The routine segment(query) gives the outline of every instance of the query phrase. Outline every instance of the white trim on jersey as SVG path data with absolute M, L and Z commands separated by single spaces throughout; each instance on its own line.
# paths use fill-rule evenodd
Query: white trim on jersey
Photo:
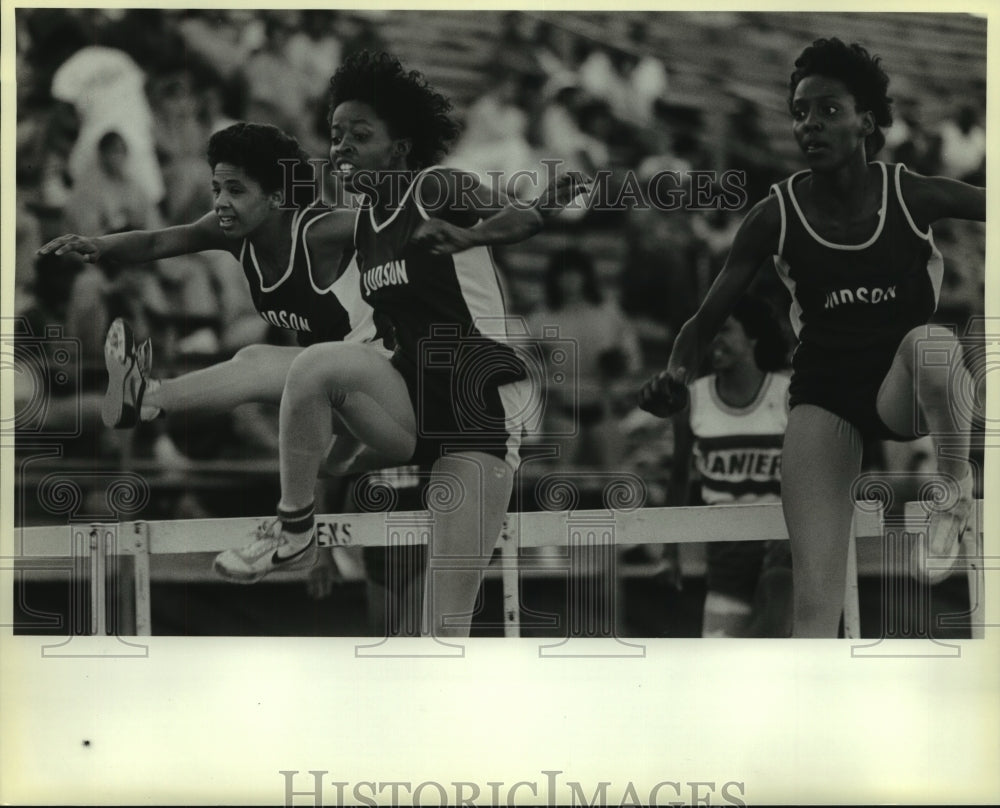
M 936 246 L 933 237 L 932 227 L 928 226 L 926 233 L 922 233 L 917 227 L 907 207 L 901 188 L 901 173 L 906 168 L 904 164 L 898 163 L 894 173 L 895 189 L 899 204 L 907 222 L 913 233 L 928 243 L 931 249 L 931 255 L 927 263 L 927 271 L 932 284 L 934 294 L 935 312 L 939 301 L 941 288 L 943 283 L 944 265 L 943 256 Z
M 455 274 L 464 303 L 469 313 L 473 326 L 478 329 L 483 336 L 500 341 L 508 339 L 506 307 L 490 251 L 485 247 L 478 247 L 452 254 Z
M 777 198 L 780 214 L 780 229 L 777 253 L 776 256 L 783 256 L 783 251 L 787 228 L 787 214 L 783 196 L 778 185 L 775 184 L 771 186 L 771 190 Z
M 792 302 L 789 312 L 789 317 L 791 326 L 796 337 L 799 336 L 803 323 L 802 318 L 803 308 L 796 294 L 796 281 L 790 277 L 791 267 L 783 257 L 779 255 L 774 257 L 775 268 L 779 278 L 790 293 Z
M 931 281 L 934 295 L 935 312 L 938 306 L 943 279 L 944 269 L 944 261 L 943 256 L 934 243 L 933 236 L 929 233 L 928 241 L 931 248 L 931 256 L 928 260 L 927 265 L 927 269 L 928 275 Z
M 506 462 L 515 473 L 521 464 L 520 450 L 524 436 L 526 414 L 530 411 L 532 385 L 528 379 L 500 386 L 498 392 L 505 414 L 505 428 L 508 432 Z
M 255 271 L 258 277 L 261 293 L 271 293 L 284 283 L 291 275 L 293 271 L 298 229 L 304 216 L 309 209 L 319 204 L 319 200 L 293 213 L 290 230 L 291 240 L 291 248 L 289 252 L 287 269 L 280 279 L 268 288 L 264 284 L 264 280 L 252 241 L 244 237 L 239 259 L 242 263 L 246 247 L 250 247 L 250 257 Z M 308 261 L 308 249 L 306 252 Z
M 414 181 L 413 186 L 419 186 L 431 171 L 437 169 L 448 170 L 443 165 L 433 165 L 421 171 L 418 176 Z M 414 202 L 422 218 L 426 221 L 430 221 L 431 218 L 421 202 L 421 195 L 415 191 L 414 196 Z
M 301 238 L 303 250 L 305 254 L 308 279 L 313 290 L 319 294 L 325 294 L 331 292 L 336 284 L 336 278 L 332 284 L 325 289 L 320 289 L 316 284 L 312 274 L 311 255 L 308 244 L 307 237 L 308 229 L 316 222 L 333 212 L 332 209 L 308 221 L 302 229 Z
M 906 220 L 914 234 L 926 241 L 932 240 L 932 231 L 929 226 L 926 233 L 922 233 L 917 227 L 911 215 L 905 202 L 901 188 L 901 172 L 906 166 L 900 162 L 896 167 L 894 174 L 894 181 L 897 198 Z
M 429 171 L 443 167 L 438 165 L 434 165 L 421 170 L 407 188 L 394 211 L 382 225 L 378 225 L 375 220 L 374 211 L 374 205 L 368 200 L 368 207 L 370 222 L 373 230 L 376 234 L 382 231 L 392 223 L 404 207 L 406 202 L 410 195 L 414 193 L 415 188 Z M 418 200 L 417 207 L 423 217 L 428 218 Z
M 795 179 L 810 172 L 804 171 L 794 174 L 788 181 L 787 185 L 789 197 L 803 226 L 809 235 L 820 244 L 829 248 L 847 251 L 854 251 L 866 249 L 876 242 L 883 230 L 887 214 L 888 187 L 889 183 L 886 165 L 879 161 L 875 161 L 880 167 L 882 175 L 882 194 L 881 207 L 879 211 L 879 223 L 873 235 L 865 243 L 853 245 L 838 244 L 825 240 L 814 231 L 807 220 L 794 193 L 793 187 Z

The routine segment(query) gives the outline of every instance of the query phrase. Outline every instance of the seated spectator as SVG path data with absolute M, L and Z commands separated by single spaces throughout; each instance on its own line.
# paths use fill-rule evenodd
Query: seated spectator
M 98 153 L 97 144 L 106 133 L 113 131 L 118 133 L 130 157 L 131 169 L 139 188 L 152 204 L 162 200 L 164 191 L 162 175 L 155 155 L 152 114 L 145 92 L 146 75 L 128 55 L 119 50 L 98 46 L 87 46 L 76 52 L 60 66 L 53 77 L 51 90 L 53 97 L 73 105 L 79 115 L 81 126 L 79 134 L 69 156 L 68 169 L 75 182 L 89 175 Z
M 638 59 L 628 74 L 633 109 L 635 117 L 634 122 L 642 126 L 652 125 L 654 118 L 654 106 L 657 101 L 666 99 L 669 91 L 669 75 L 661 59 L 653 54 L 654 47 L 648 41 L 648 26 L 645 21 L 635 20 L 628 25 L 628 45 Z
M 575 361 L 557 363 L 550 366 L 552 374 L 563 373 L 563 382 L 549 385 L 547 397 L 545 441 L 558 443 L 562 452 L 560 463 L 614 469 L 622 458 L 624 445 L 618 417 L 615 412 L 614 385 L 639 368 L 640 358 L 636 333 L 614 300 L 606 300 L 599 287 L 593 262 L 586 253 L 574 248 L 555 252 L 550 258 L 545 282 L 546 300 L 544 307 L 528 319 L 531 336 L 539 340 L 547 361 L 554 360 L 548 351 L 553 344 L 545 336 L 545 328 L 557 328 L 559 341 L 571 340 L 576 351 Z
M 301 10 L 298 29 L 289 38 L 286 50 L 289 62 L 300 73 L 307 88 L 309 97 L 314 101 L 324 98 L 331 73 L 342 62 L 342 43 L 336 31 L 337 13 L 326 9 Z
M 528 19 L 521 11 L 508 11 L 503 14 L 495 46 L 488 63 L 493 66 L 498 75 L 514 74 L 519 75 L 538 74 L 543 71 L 533 52 L 530 36 L 526 31 Z
M 598 139 L 584 132 L 579 125 L 577 114 L 586 98 L 577 84 L 565 84 L 557 87 L 542 111 L 539 130 L 542 150 L 546 159 L 559 159 L 563 161 L 563 169 L 567 171 L 580 171 L 593 176 L 598 169 L 608 167 L 610 156 L 608 146 Z
M 296 136 L 303 134 L 307 129 L 310 118 L 308 112 L 310 100 L 315 92 L 315 88 L 307 83 L 309 79 L 290 60 L 287 49 L 291 32 L 285 19 L 277 16 L 269 16 L 266 22 L 266 37 L 263 47 L 252 55 L 246 64 L 243 72 L 249 87 L 247 115 L 249 119 L 272 124 Z
M 129 149 L 123 137 L 116 131 L 109 131 L 102 136 L 97 145 L 97 160 L 89 164 L 90 168 L 76 178 L 72 192 L 65 209 L 66 222 L 69 229 L 88 233 L 105 234 L 159 226 L 158 213 L 145 190 L 132 172 Z
M 965 182 L 977 185 L 985 184 L 986 130 L 979 122 L 979 117 L 975 108 L 970 105 L 964 105 L 953 119 L 949 119 L 942 123 L 939 129 L 941 171 L 946 175 Z
M 544 179 L 535 184 L 526 176 L 513 188 L 509 183 L 518 173 L 538 167 L 538 157 L 528 141 L 528 106 L 531 94 L 537 87 L 537 79 L 507 74 L 500 77 L 490 89 L 470 106 L 466 116 L 466 124 L 461 138 L 447 164 L 461 167 L 479 173 L 485 183 L 491 183 L 486 172 L 500 172 L 502 186 L 507 193 L 522 198 L 533 198 L 544 184 Z

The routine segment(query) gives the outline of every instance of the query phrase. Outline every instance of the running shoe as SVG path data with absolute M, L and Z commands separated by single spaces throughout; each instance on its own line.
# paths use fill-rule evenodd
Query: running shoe
M 309 542 L 299 550 L 288 551 L 289 542 L 288 536 L 281 528 L 280 520 L 275 520 L 259 530 L 256 540 L 245 547 L 222 552 L 214 559 L 213 570 L 221 577 L 232 582 L 248 584 L 255 583 L 272 572 L 280 570 L 301 570 L 311 568 L 317 561 L 318 550 L 314 528 L 311 532 Z
M 926 540 L 921 536 L 914 544 L 911 569 L 917 580 L 934 585 L 946 580 L 952 573 L 959 555 L 959 545 L 963 535 L 968 528 L 972 511 L 972 476 L 970 472 L 958 486 L 958 495 L 953 506 L 946 510 L 937 510 L 931 513 L 928 524 Z
M 132 330 L 122 318 L 116 318 L 112 323 L 106 337 L 104 349 L 105 361 L 109 381 L 102 407 L 102 420 L 106 427 L 125 429 L 134 427 L 139 421 L 141 403 L 147 381 L 144 368 L 151 360 L 151 346 L 145 343 L 137 353 Z

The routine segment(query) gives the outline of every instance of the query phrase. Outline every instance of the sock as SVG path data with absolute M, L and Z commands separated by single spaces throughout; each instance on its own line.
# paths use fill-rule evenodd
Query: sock
M 164 414 L 162 408 L 144 404 L 140 400 L 140 420 L 144 422 L 156 419 Z M 147 381 L 144 395 L 159 388 L 160 384 L 160 380 L 151 379 Z
M 292 546 L 304 546 L 311 542 L 313 529 L 315 524 L 314 502 L 304 507 L 297 509 L 285 509 L 279 503 L 278 510 L 278 517 L 282 524 L 282 534 L 286 536 Z

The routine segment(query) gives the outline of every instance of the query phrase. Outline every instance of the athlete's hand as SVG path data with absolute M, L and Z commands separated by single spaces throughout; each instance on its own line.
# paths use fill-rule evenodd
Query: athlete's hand
M 453 254 L 478 245 L 469 229 L 462 228 L 440 219 L 431 219 L 421 223 L 411 237 L 409 242 L 427 250 L 432 254 L 438 255 Z
M 688 388 L 683 380 L 686 376 L 684 369 L 680 367 L 675 374 L 668 371 L 664 371 L 654 376 L 648 380 L 639 392 L 639 407 L 652 414 L 664 418 L 669 417 L 687 407 L 689 400 Z
M 78 254 L 86 263 L 96 263 L 102 254 L 97 240 L 74 234 L 68 234 L 56 238 L 39 248 L 36 254 L 43 255 L 53 253 L 60 256 L 71 253 Z
M 542 192 L 537 201 L 537 208 L 543 216 L 558 213 L 578 196 L 590 192 L 592 185 L 592 180 L 580 172 L 558 172 Z

